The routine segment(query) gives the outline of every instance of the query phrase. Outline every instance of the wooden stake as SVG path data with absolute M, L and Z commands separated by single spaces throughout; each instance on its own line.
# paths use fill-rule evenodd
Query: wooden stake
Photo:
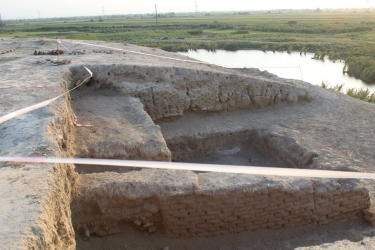
M 59 62 L 59 44 L 58 39 L 56 36 L 57 47 L 57 51 L 56 52 L 58 56 L 58 58 L 57 62 Z

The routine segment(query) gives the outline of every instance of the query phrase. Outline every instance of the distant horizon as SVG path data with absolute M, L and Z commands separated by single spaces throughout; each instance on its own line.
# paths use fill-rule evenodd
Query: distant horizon
M 319 8 L 312 8 L 297 9 L 289 8 L 285 8 L 283 9 L 272 9 L 250 10 L 233 10 L 211 11 L 198 11 L 199 14 L 210 13 L 218 13 L 251 12 L 256 12 L 279 11 L 313 11 L 317 9 Z M 70 16 L 54 16 L 44 17 L 22 18 L 15 18 L 7 19 L 9 18 L 4 18 L 2 13 L 0 11 L 0 16 L 1 20 L 5 21 L 18 20 L 22 20 L 55 19 L 73 18 L 96 17 L 103 17 L 103 14 L 92 15 Z M 104 17 L 116 16 L 147 15 L 154 15 L 156 12 L 149 12 L 147 13 L 141 13 L 109 14 L 105 14 Z M 318 9 L 325 10 L 346 10 L 357 9 L 361 10 L 370 9 L 375 9 L 371 6 L 370 8 L 359 7 L 345 8 L 320 8 Z M 178 14 L 193 14 L 198 13 L 193 11 L 167 12 L 159 12 L 158 10 L 158 14 L 162 15 L 171 13 Z
M 56 2 L 48 0 L 14 0 L 10 1 L 0 0 L 0 13 L 3 20 L 26 19 L 53 18 L 91 16 L 101 16 L 139 14 L 148 14 L 155 13 L 155 3 L 159 14 L 172 12 L 179 13 L 193 13 L 197 12 L 202 13 L 208 12 L 259 11 L 277 10 L 286 9 L 290 10 L 323 9 L 360 9 L 374 7 L 375 0 L 344 1 L 340 0 L 317 0 L 310 2 L 295 0 L 286 0 L 282 1 L 274 0 L 264 0 L 253 3 L 240 0 L 217 0 L 214 2 L 211 0 L 191 0 L 182 2 L 178 2 L 173 0 L 129 0 L 125 2 L 120 0 L 108 0 L 104 1 L 90 0 L 65 0 Z

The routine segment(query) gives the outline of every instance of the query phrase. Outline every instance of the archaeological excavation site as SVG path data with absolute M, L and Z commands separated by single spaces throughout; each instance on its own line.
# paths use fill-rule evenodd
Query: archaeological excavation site
M 66 64 L 55 64 L 56 55 L 33 54 L 34 51 L 50 51 L 57 44 L 53 39 L 41 45 L 38 39 L 8 39 L 1 40 L 1 49 L 15 50 L 0 56 L 0 117 L 23 108 L 48 100 L 77 87 L 48 105 L 0 123 L 0 152 L 3 157 L 41 157 L 106 159 L 208 164 L 224 164 L 229 168 L 238 166 L 287 168 L 291 173 L 296 169 L 307 169 L 372 173 L 375 161 L 373 150 L 375 143 L 375 110 L 372 105 L 303 81 L 284 79 L 256 69 L 230 69 L 204 63 L 176 54 L 154 49 L 126 44 L 99 42 L 80 44 L 75 41 L 66 41 L 65 46 L 70 49 L 58 58 Z M 375 234 L 375 212 L 372 206 L 375 186 L 372 180 L 293 177 L 224 173 L 218 172 L 57 163 L 8 162 L 0 162 L 1 211 L 0 220 L 0 241 L 5 249 L 317 249 L 325 248 L 340 249 L 372 249 Z

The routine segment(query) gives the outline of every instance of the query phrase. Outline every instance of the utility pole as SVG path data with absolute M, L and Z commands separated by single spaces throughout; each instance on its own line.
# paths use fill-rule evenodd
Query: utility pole
M 2 28 L 2 26 L 5 26 L 5 22 L 3 20 L 2 22 L 1 12 L 0 15 L 0 28 Z
M 157 7 L 155 3 L 155 11 L 156 23 L 156 27 L 158 25 L 157 18 L 158 14 L 157 13 Z
M 40 10 L 39 9 L 37 10 L 38 14 L 38 19 L 40 19 Z
M 105 15 L 105 10 L 103 6 L 102 8 L 103 18 Z
M 195 8 L 196 16 L 198 16 L 198 5 L 196 0 L 195 2 Z

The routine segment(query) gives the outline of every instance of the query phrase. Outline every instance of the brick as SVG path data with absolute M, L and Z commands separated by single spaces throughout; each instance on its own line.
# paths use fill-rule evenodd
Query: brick
M 277 229 L 282 228 L 282 225 L 274 225 L 270 226 L 267 226 L 267 229 Z
M 289 219 L 289 222 L 292 223 L 298 223 L 304 220 L 304 219 L 300 217 L 296 217 L 298 218 Z
M 375 216 L 367 214 L 364 216 L 364 219 L 369 222 L 375 222 Z
M 288 197 L 290 198 L 285 198 L 283 199 L 284 203 L 292 203 L 296 201 L 297 200 L 299 199 L 295 197 Z
M 363 213 L 366 215 L 374 216 L 375 214 L 375 207 L 373 206 L 368 208 L 367 208 L 363 210 Z
M 289 228 L 296 227 L 297 225 L 298 224 L 291 223 L 288 223 L 284 224 L 284 227 Z

